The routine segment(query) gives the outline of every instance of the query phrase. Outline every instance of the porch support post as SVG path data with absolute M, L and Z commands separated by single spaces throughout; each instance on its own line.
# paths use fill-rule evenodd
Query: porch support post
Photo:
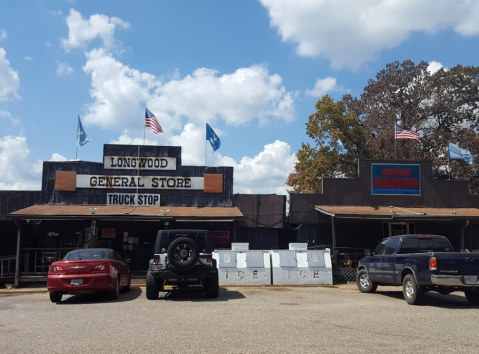
M 337 258 L 336 243 L 336 239 L 335 224 L 335 220 L 334 216 L 331 216 L 332 232 L 332 245 L 333 259 L 333 263 L 336 267 L 338 265 L 337 262 Z
M 20 253 L 21 233 L 21 227 L 20 220 L 15 220 L 15 223 L 17 227 L 17 246 L 16 251 L 15 280 L 15 287 L 19 287 L 20 269 Z

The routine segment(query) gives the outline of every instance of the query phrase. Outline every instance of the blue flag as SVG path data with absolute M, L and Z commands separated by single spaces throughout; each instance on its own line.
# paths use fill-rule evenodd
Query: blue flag
M 78 115 L 78 120 L 77 139 L 77 149 L 82 146 L 91 141 L 91 139 L 87 137 L 87 135 L 83 127 L 79 116 Z
M 471 154 L 468 150 L 459 148 L 458 146 L 452 143 L 449 143 L 449 159 L 460 159 L 465 160 L 468 164 L 472 165 L 473 163 L 473 158 Z
M 337 142 L 337 146 L 338 154 L 343 154 L 347 152 L 347 151 L 344 146 L 340 139 L 338 139 Z
M 221 142 L 219 138 L 213 130 L 209 125 L 210 124 L 206 123 L 206 141 L 207 139 L 210 143 L 213 149 L 213 152 L 219 149 L 221 145 Z

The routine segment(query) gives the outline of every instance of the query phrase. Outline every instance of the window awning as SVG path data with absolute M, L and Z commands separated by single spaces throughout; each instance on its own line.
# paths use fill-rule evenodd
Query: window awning
M 180 218 L 186 221 L 195 220 L 216 220 L 221 221 L 239 219 L 244 216 L 237 207 L 171 207 L 167 206 L 157 207 L 143 207 L 92 205 L 63 205 L 59 204 L 51 205 L 43 205 L 37 204 L 8 214 L 8 218 L 15 219 L 43 220 L 50 219 L 66 220 L 71 219 L 93 219 L 97 220 L 104 219 L 142 220 L 175 219 L 181 222 Z
M 361 219 L 403 220 L 414 220 L 423 219 L 431 220 L 446 219 L 450 220 L 465 219 L 479 219 L 479 208 L 417 208 L 388 206 L 335 206 L 315 205 L 315 210 L 323 214 L 338 218 Z

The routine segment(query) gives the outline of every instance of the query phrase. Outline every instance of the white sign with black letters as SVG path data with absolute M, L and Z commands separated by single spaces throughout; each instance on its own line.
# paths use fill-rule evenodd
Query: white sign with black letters
M 137 194 L 117 193 L 107 193 L 107 205 L 110 206 L 160 206 L 160 194 L 145 194 L 141 193 Z
M 176 170 L 176 157 L 155 157 L 115 156 L 104 156 L 104 169 L 135 170 L 139 169 L 142 170 Z

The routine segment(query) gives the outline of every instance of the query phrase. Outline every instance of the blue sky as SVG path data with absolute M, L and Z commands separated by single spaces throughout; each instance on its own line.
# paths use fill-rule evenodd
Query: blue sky
M 205 165 L 214 166 L 234 166 L 234 193 L 266 193 L 287 194 L 286 178 L 293 171 L 297 151 L 307 140 L 305 125 L 318 99 L 326 93 L 339 100 L 346 91 L 358 97 L 370 80 L 391 61 L 428 61 L 432 70 L 462 65 L 476 65 L 479 55 L 479 1 L 453 0 L 392 1 L 358 0 L 238 0 L 128 1 L 122 0 L 82 1 L 78 0 L 2 1 L 0 13 L 0 189 L 40 190 L 42 161 L 75 159 L 77 119 L 78 114 L 91 141 L 78 150 L 79 160 L 102 162 L 103 143 L 143 144 L 145 106 L 155 114 L 164 132 L 156 135 L 147 129 L 145 139 L 151 145 L 182 146 L 183 165 Z M 213 153 L 205 138 L 207 122 L 221 139 L 221 148 Z

